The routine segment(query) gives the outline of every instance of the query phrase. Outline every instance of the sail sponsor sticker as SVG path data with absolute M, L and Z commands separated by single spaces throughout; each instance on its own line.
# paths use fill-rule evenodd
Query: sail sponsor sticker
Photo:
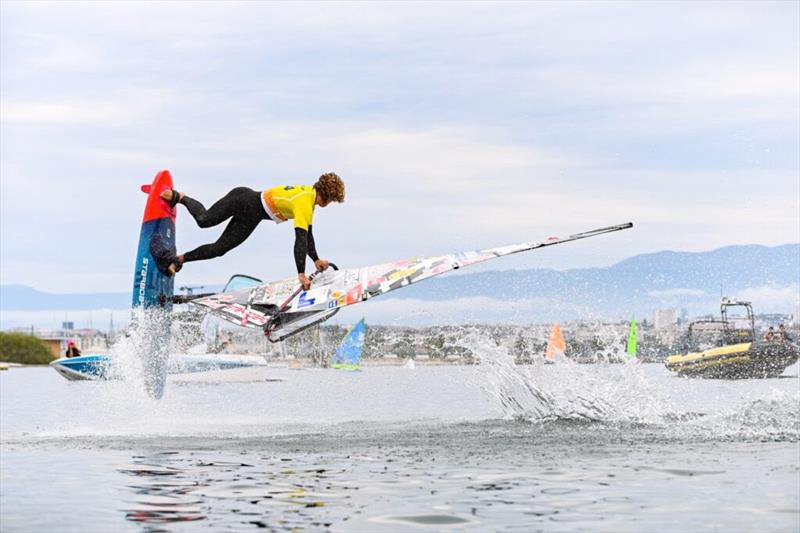
M 291 308 L 296 310 L 303 309 L 323 304 L 328 301 L 328 293 L 329 289 L 326 287 L 322 287 L 318 288 L 313 288 L 310 290 L 301 292 Z
M 344 276 L 344 285 L 349 286 L 359 281 L 361 276 L 361 269 L 353 269 L 345 271 Z
M 335 308 L 341 305 L 346 305 L 346 296 L 344 292 L 340 290 L 335 290 L 330 293 L 329 297 L 328 306 L 329 309 Z
M 248 309 L 239 304 L 231 304 L 222 308 L 220 311 L 239 319 L 241 319 L 241 325 L 245 326 L 249 323 L 260 326 L 264 325 L 266 323 L 267 319 L 266 315 L 258 311 L 252 309 Z
M 272 285 L 263 285 L 255 288 L 252 293 L 252 298 L 254 302 L 263 302 L 267 300 L 273 296 L 275 289 Z
M 362 300 L 363 288 L 362 284 L 358 284 L 347 291 L 346 298 L 346 304 L 352 304 L 358 302 Z

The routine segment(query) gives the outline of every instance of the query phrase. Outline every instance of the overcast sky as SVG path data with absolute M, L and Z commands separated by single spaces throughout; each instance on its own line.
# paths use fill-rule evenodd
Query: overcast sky
M 800 3 L 796 2 L 312 3 L 125 3 L 7 2 L 0 3 L 0 283 L 23 283 L 50 292 L 123 291 L 130 287 L 144 199 L 138 188 L 165 167 L 171 170 L 178 188 L 209 205 L 236 185 L 262 189 L 283 184 L 312 183 L 321 172 L 336 170 L 347 183 L 347 202 L 316 211 L 314 229 L 320 254 L 348 268 L 406 257 L 494 246 L 633 221 L 635 230 L 498 261 L 491 268 L 604 266 L 635 254 L 668 249 L 696 251 L 745 242 L 773 245 L 800 241 Z M 248 242 L 220 259 L 187 265 L 178 277 L 181 284 L 222 283 L 234 272 L 275 280 L 294 273 L 291 226 L 264 222 Z M 178 223 L 179 252 L 216 239 L 223 227 L 199 230 L 181 207 Z

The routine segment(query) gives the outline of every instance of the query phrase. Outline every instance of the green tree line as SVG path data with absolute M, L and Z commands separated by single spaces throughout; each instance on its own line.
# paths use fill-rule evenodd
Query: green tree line
M 21 333 L 16 333 L 0 332 L 0 362 L 7 362 L 25 364 L 46 364 L 55 359 L 56 359 L 44 341 L 37 337 Z

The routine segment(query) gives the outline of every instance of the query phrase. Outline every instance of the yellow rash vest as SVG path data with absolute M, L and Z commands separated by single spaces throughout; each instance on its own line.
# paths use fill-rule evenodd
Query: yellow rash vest
M 316 196 L 316 191 L 312 185 L 289 185 L 275 187 L 264 191 L 261 196 L 262 203 L 267 214 L 277 223 L 284 222 L 289 219 L 294 219 L 294 226 L 307 231 L 312 222 Z

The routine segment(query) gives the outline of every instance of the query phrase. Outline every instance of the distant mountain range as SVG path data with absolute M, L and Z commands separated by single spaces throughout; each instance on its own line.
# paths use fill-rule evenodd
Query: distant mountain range
M 645 316 L 657 308 L 672 307 L 685 309 L 690 316 L 718 312 L 720 295 L 754 300 L 755 312 L 792 312 L 800 302 L 800 243 L 772 247 L 753 245 L 730 246 L 706 252 L 676 252 L 668 251 L 634 256 L 610 267 L 566 270 L 538 269 L 482 272 L 434 279 L 425 286 L 411 286 L 400 293 L 394 293 L 395 298 L 414 298 L 427 301 L 481 296 L 509 300 L 537 298 L 552 304 L 567 303 L 574 309 L 584 308 L 604 317 L 616 317 L 623 313 Z
M 25 285 L 0 285 L 0 310 L 15 311 L 63 310 L 121 309 L 130 306 L 131 292 L 119 293 L 92 293 L 58 294 L 42 292 Z
M 565 270 L 537 269 L 480 272 L 435 278 L 391 294 L 380 299 L 414 299 L 439 302 L 464 298 L 487 298 L 504 301 L 535 300 L 544 308 L 548 306 L 588 310 L 599 317 L 615 318 L 635 313 L 642 316 L 662 307 L 685 308 L 690 315 L 717 312 L 720 293 L 755 300 L 757 312 L 793 311 L 800 300 L 800 243 L 773 247 L 756 245 L 730 246 L 706 252 L 661 252 L 634 256 L 610 267 Z M 131 293 L 56 294 L 41 292 L 25 285 L 1 285 L 0 290 L 0 310 L 13 311 L 120 309 L 128 308 L 131 297 Z

